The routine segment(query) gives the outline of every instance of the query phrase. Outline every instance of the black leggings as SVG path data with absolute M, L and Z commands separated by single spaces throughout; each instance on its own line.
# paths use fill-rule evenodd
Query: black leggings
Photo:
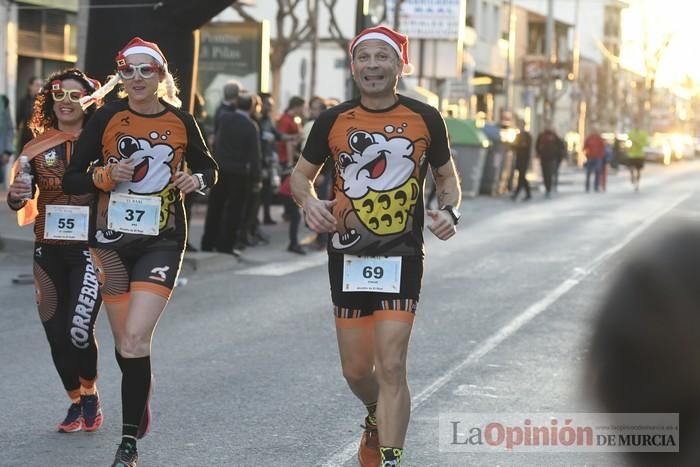
M 34 254 L 34 275 L 39 315 L 45 330 L 54 363 L 66 390 L 73 391 L 80 388 L 80 378 L 91 381 L 96 379 L 98 349 L 94 334 L 94 326 L 101 304 L 98 282 L 88 249 L 85 244 L 56 245 L 35 243 Z

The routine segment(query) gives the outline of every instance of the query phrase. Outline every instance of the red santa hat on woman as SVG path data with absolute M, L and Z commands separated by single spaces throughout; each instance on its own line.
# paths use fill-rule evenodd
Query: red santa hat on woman
M 377 27 L 368 28 L 359 33 L 351 42 L 349 48 L 350 55 L 352 57 L 357 46 L 364 41 L 369 40 L 379 40 L 384 42 L 390 46 L 397 54 L 403 63 L 402 74 L 411 74 L 414 70 L 413 65 L 409 63 L 408 46 L 408 37 L 385 26 L 375 26 Z
M 163 69 L 167 69 L 167 61 L 164 55 L 156 43 L 143 40 L 139 37 L 134 37 L 117 55 L 116 60 L 118 69 L 120 69 L 127 66 L 126 62 L 126 58 L 131 55 L 140 54 L 146 54 L 153 58 Z
M 127 69 L 128 65 L 126 58 L 132 55 L 139 54 L 144 54 L 150 56 L 160 67 L 164 75 L 165 93 L 163 97 L 166 101 L 177 107 L 181 107 L 181 102 L 177 95 L 178 90 L 175 84 L 174 78 L 168 69 L 166 58 L 156 43 L 152 42 L 146 41 L 139 37 L 134 37 L 119 51 L 115 59 L 117 70 Z M 119 83 L 120 79 L 119 74 L 115 73 L 103 86 L 94 93 L 81 99 L 81 105 L 85 108 L 95 101 L 103 98 Z

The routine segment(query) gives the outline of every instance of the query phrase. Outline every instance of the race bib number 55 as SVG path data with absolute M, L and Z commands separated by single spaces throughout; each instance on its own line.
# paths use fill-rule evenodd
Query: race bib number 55
M 361 257 L 345 255 L 344 259 L 343 282 L 343 291 L 348 292 L 373 292 L 396 293 L 400 293 L 401 271 L 402 257 Z
M 159 234 L 159 229 L 161 197 L 151 196 L 132 195 L 120 193 L 112 193 L 110 196 L 108 212 L 108 228 L 120 232 L 132 234 L 150 235 L 155 236 Z
M 85 206 L 47 205 L 45 218 L 44 239 L 86 241 L 88 236 L 89 207 Z

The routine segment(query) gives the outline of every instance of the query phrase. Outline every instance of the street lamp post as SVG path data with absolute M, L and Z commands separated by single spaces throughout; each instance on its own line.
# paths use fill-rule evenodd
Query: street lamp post
M 366 19 L 368 14 L 369 6 L 369 0 L 357 0 L 356 7 L 356 14 L 355 33 L 356 35 L 361 31 L 365 29 L 366 25 Z
M 506 63 L 505 80 L 506 91 L 505 94 L 505 109 L 509 111 L 511 110 L 512 102 L 512 62 L 514 55 L 514 50 L 515 46 L 514 42 L 515 36 L 513 6 L 513 0 L 507 0 L 508 8 L 508 47 Z
M 545 52 L 546 60 L 545 67 L 544 90 L 544 103 L 543 114 L 545 127 L 552 124 L 552 96 L 551 89 L 553 57 L 554 27 L 554 19 L 553 14 L 554 4 L 554 0 L 548 0 L 547 9 L 547 15 L 545 31 Z

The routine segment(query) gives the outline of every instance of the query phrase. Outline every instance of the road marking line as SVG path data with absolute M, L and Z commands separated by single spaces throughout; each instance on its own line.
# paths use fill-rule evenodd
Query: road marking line
M 447 384 L 458 372 L 476 363 L 487 354 L 548 308 L 597 269 L 608 259 L 621 250 L 646 229 L 678 205 L 689 198 L 691 194 L 689 193 L 680 197 L 663 209 L 647 219 L 625 236 L 623 240 L 606 250 L 583 268 L 575 268 L 572 275 L 539 301 L 533 304 L 488 338 L 483 341 L 458 364 L 449 370 L 418 394 L 411 399 L 413 413 L 439 390 Z M 358 445 L 358 440 L 353 440 L 341 447 L 320 465 L 324 467 L 341 467 L 348 461 L 356 456 Z

